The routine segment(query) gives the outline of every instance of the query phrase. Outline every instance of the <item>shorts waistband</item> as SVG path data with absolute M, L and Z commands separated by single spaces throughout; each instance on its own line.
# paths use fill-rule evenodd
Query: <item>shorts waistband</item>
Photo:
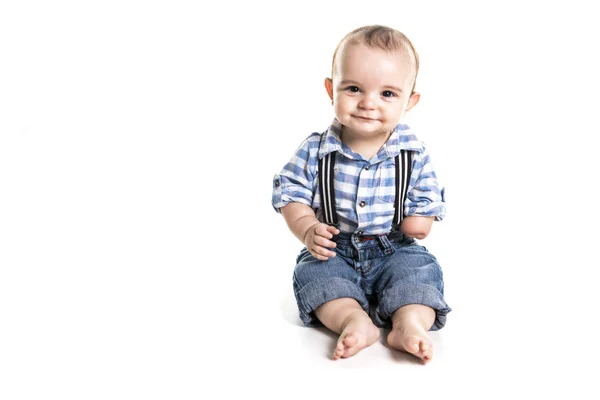
M 338 243 L 343 242 L 355 242 L 362 243 L 385 238 L 389 240 L 394 240 L 406 238 L 406 236 L 400 231 L 394 231 L 387 233 L 383 234 L 371 235 L 366 235 L 355 233 L 341 233 L 335 236 L 332 240 Z

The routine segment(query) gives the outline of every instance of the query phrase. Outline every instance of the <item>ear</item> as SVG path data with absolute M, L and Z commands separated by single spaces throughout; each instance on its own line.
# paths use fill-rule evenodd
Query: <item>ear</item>
M 332 79 L 330 78 L 326 78 L 324 82 L 326 90 L 331 100 L 333 101 L 333 86 Z
M 405 112 L 407 112 L 417 105 L 420 99 L 420 93 L 416 93 L 415 91 L 410 97 L 406 107 Z

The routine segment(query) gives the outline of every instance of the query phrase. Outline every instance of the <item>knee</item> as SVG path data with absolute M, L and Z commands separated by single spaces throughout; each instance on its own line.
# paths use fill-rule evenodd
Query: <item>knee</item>
M 316 280 L 320 280 L 329 277 L 328 270 L 324 264 L 323 266 L 324 261 L 316 260 L 312 262 L 302 262 L 296 265 L 293 276 L 295 283 L 302 287 L 311 282 Z

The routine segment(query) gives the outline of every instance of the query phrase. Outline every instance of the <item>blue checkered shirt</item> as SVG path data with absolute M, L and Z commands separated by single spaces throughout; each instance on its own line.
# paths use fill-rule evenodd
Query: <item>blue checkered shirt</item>
M 376 235 L 390 232 L 394 215 L 395 187 L 395 169 L 394 158 L 402 149 L 414 151 L 411 176 L 403 212 L 407 216 L 422 216 L 435 217 L 438 221 L 444 219 L 445 212 L 444 188 L 439 184 L 428 153 L 424 145 L 409 129 L 407 125 L 399 124 L 378 153 L 369 160 L 365 160 L 360 154 L 354 152 L 340 140 L 341 125 L 336 119 L 325 133 L 313 133 L 302 143 L 293 156 L 280 173 L 273 178 L 272 206 L 280 213 L 280 208 L 291 202 L 298 202 L 311 207 L 316 213 L 318 220 L 324 221 L 321 209 L 318 174 L 318 159 L 331 152 L 338 151 L 334 172 L 336 205 L 340 231 L 347 233 L 358 233 L 366 235 Z

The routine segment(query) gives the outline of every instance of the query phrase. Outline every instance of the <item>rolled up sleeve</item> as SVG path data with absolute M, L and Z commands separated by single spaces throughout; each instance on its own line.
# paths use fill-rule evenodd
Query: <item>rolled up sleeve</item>
M 314 151 L 311 140 L 311 138 L 305 140 L 279 174 L 276 174 L 273 179 L 272 204 L 273 208 L 279 213 L 281 208 L 292 202 L 298 202 L 306 205 L 312 207 L 314 194 L 315 184 L 314 179 L 316 171 L 316 155 L 310 157 Z
M 446 213 L 445 189 L 438 181 L 437 175 L 434 170 L 427 150 L 424 147 L 423 152 L 417 154 L 413 163 L 413 169 L 405 206 L 405 215 L 410 216 L 414 216 L 435 217 L 436 221 L 441 221 L 445 217 Z
M 272 203 L 275 211 L 280 212 L 280 209 L 291 202 L 298 202 L 312 207 L 312 191 L 308 190 L 305 186 L 300 185 L 295 181 L 283 174 L 274 175 L 273 182 L 273 186 Z

